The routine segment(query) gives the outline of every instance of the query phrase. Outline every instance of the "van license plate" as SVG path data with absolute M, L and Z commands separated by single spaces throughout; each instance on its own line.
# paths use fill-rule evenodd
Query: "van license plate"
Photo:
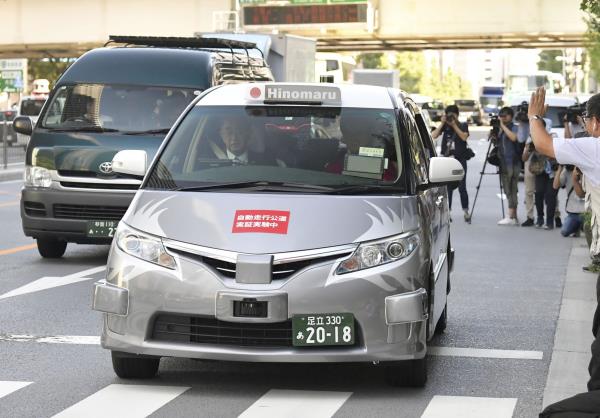
M 99 220 L 95 221 L 87 221 L 87 226 L 86 235 L 89 237 L 93 237 L 112 238 L 117 228 L 119 221 L 111 220 L 106 220 L 102 221 Z
M 353 314 L 347 313 L 331 313 L 329 314 L 310 314 L 294 315 L 292 318 L 293 346 L 324 346 L 347 345 L 353 345 L 355 340 L 354 325 L 354 318 Z

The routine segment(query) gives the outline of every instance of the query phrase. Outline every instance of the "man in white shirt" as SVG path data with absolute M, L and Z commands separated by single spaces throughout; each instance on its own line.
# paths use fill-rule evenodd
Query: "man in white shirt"
M 542 123 L 542 117 L 545 112 L 545 89 L 541 86 L 532 95 L 529 107 L 528 115 L 530 123 L 531 136 L 537 151 L 551 158 L 555 158 L 559 164 L 572 164 L 577 166 L 585 176 L 586 182 L 586 192 L 591 198 L 592 224 L 592 233 L 593 237 L 590 249 L 592 256 L 600 254 L 600 138 L 600 94 L 593 95 L 587 102 L 586 114 L 583 115 L 586 130 L 591 136 L 570 139 L 560 138 L 552 138 L 546 131 Z M 590 379 L 588 383 L 588 390 L 600 390 L 600 305 L 598 305 L 594 314 L 593 331 L 595 339 L 592 345 L 592 358 L 589 365 Z M 600 276 L 597 282 L 597 298 L 600 302 Z

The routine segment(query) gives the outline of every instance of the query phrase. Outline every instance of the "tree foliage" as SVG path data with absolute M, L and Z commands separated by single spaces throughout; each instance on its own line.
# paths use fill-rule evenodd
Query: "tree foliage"
M 363 68 L 368 69 L 376 69 L 383 68 L 383 64 L 382 61 L 383 53 L 363 53 L 358 55 L 357 60 L 356 58 L 357 63 L 362 64 Z
M 50 83 L 50 87 L 51 89 L 63 72 L 74 62 L 75 58 L 44 58 L 42 59 L 30 59 L 28 62 L 28 72 L 29 80 L 42 79 L 47 79 Z
M 542 50 L 539 55 L 538 69 L 548 71 L 555 73 L 562 73 L 563 64 L 561 61 L 557 61 L 555 57 L 562 56 L 562 50 Z
M 592 72 L 597 79 L 600 79 L 600 2 L 597 0 L 582 0 L 579 8 L 587 14 L 586 21 L 588 27 L 587 34 L 587 55 L 590 60 L 590 68 Z

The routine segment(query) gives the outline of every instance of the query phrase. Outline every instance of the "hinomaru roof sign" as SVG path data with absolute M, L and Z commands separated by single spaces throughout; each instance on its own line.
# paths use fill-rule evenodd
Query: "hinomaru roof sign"
M 340 107 L 375 108 L 382 108 L 389 109 L 394 107 L 388 89 L 383 87 L 346 84 L 290 83 L 242 83 L 238 84 L 225 85 L 215 89 L 198 102 L 198 106 L 209 105 L 302 105 Z

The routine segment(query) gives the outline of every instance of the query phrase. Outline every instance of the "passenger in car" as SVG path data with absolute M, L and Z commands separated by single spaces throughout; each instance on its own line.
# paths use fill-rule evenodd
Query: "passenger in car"
M 382 141 L 381 136 L 392 134 L 381 129 L 377 129 L 377 124 L 373 117 L 361 117 L 356 115 L 342 117 L 340 128 L 342 135 L 342 141 L 347 147 L 341 150 L 333 161 L 325 165 L 325 171 L 332 173 L 342 174 L 344 170 L 344 165 L 347 154 L 354 155 L 361 155 L 361 147 L 374 147 L 376 148 L 385 147 L 379 143 L 389 143 L 390 141 Z M 396 180 L 398 171 L 395 159 L 390 151 L 386 149 L 384 151 L 384 157 L 388 159 L 388 164 L 383 173 L 382 180 L 387 181 L 392 181 Z
M 248 138 L 241 128 L 239 121 L 233 118 L 222 120 L 218 132 L 219 139 L 215 140 L 208 140 L 208 154 L 201 157 L 225 160 L 230 160 L 237 164 L 266 165 L 279 165 L 276 159 L 264 153 L 254 151 L 248 147 Z

